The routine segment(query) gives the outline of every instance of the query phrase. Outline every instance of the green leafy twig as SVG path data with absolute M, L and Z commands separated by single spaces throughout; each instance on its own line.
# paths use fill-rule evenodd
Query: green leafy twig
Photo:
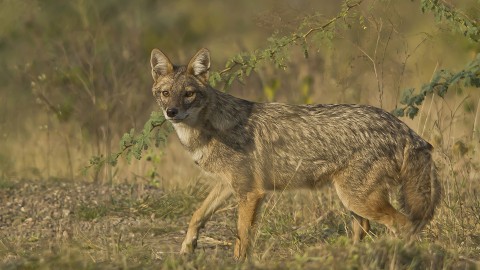
M 480 88 L 480 54 L 478 54 L 476 58 L 472 61 L 462 70 L 456 73 L 446 70 L 441 70 L 436 72 L 431 81 L 423 86 L 418 94 L 415 94 L 415 88 L 404 89 L 400 102 L 404 106 L 398 108 L 393 111 L 393 114 L 397 116 L 407 116 L 413 119 L 417 114 L 419 110 L 418 106 L 422 104 L 427 94 L 437 93 L 440 97 L 444 97 L 448 90 L 452 85 L 456 85 L 460 87 L 471 87 Z
M 441 70 L 435 73 L 431 81 L 423 86 L 418 94 L 415 94 L 415 88 L 404 89 L 400 102 L 403 106 L 395 109 L 393 112 L 396 116 L 407 116 L 413 119 L 417 115 L 419 110 L 418 106 L 422 104 L 427 94 L 437 93 L 440 97 L 444 97 L 450 87 L 454 85 L 468 87 L 473 87 L 480 88 L 480 54 L 462 70 L 456 73 L 446 70 Z M 444 21 L 448 22 L 449 27 L 454 31 L 460 32 L 471 41 L 476 42 L 480 42 L 480 31 L 479 22 L 470 18 L 465 14 L 442 1 L 436 0 L 421 0 L 421 7 L 423 12 L 429 11 L 433 13 L 437 21 Z
M 427 10 L 432 12 L 438 21 L 447 21 L 454 32 L 455 31 L 460 32 L 472 41 L 476 42 L 480 42 L 480 29 L 478 20 L 474 20 L 470 18 L 462 12 L 453 8 L 449 5 L 442 1 L 436 0 L 422 0 L 421 3 L 422 11 L 425 13 Z
M 267 49 L 256 50 L 251 53 L 241 53 L 231 58 L 227 61 L 224 69 L 217 72 L 212 72 L 210 79 L 210 83 L 214 86 L 220 82 L 224 82 L 224 89 L 229 87 L 236 79 L 243 80 L 244 76 L 249 76 L 252 71 L 256 69 L 259 63 L 266 60 L 270 60 L 279 68 L 285 69 L 285 50 L 293 45 L 301 45 L 304 51 L 304 55 L 307 59 L 308 55 L 307 40 L 313 34 L 322 32 L 329 28 L 333 28 L 333 26 L 338 20 L 345 19 L 351 10 L 359 6 L 364 1 L 362 0 L 352 3 L 346 1 L 343 6 L 342 11 L 335 17 L 334 17 L 324 24 L 311 28 L 303 33 L 299 33 L 295 32 L 288 36 L 285 36 L 278 38 L 273 37 L 269 39 L 270 45 Z M 325 37 L 331 37 L 334 35 L 330 34 Z M 301 30 L 302 26 L 300 26 L 299 31 Z
M 117 164 L 119 157 L 123 155 L 130 162 L 132 158 L 141 159 L 142 151 L 147 150 L 152 144 L 153 139 L 155 147 L 159 147 L 165 144 L 166 138 L 170 132 L 170 127 L 160 131 L 160 127 L 163 127 L 166 122 L 166 120 L 161 112 L 152 112 L 152 113 L 149 119 L 145 124 L 143 130 L 137 135 L 135 135 L 135 130 L 131 129 L 129 133 L 125 133 L 120 140 L 120 150 L 106 157 L 102 155 L 98 156 L 93 156 L 90 160 L 90 164 L 84 168 L 84 172 L 93 167 L 98 170 L 107 164 L 113 166 Z

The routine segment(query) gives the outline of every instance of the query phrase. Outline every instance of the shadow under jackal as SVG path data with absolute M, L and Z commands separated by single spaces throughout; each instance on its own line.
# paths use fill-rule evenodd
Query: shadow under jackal
M 319 188 L 328 183 L 333 184 L 342 202 L 353 214 L 354 242 L 362 239 L 369 230 L 369 220 L 379 222 L 395 232 L 407 235 L 420 231 L 432 217 L 440 197 L 440 187 L 435 166 L 431 156 L 432 146 L 401 121 L 383 110 L 372 106 L 339 104 L 293 105 L 274 103 L 258 103 L 240 99 L 212 88 L 208 83 L 210 57 L 208 49 L 200 49 L 187 66 L 175 66 L 159 49 L 153 49 L 151 56 L 151 64 L 154 83 L 152 91 L 166 118 L 172 123 L 181 142 L 190 153 L 198 166 L 217 177 L 218 182 L 191 219 L 186 236 L 181 248 L 181 253 L 190 253 L 195 248 L 199 230 L 224 201 L 234 193 L 238 200 L 238 212 L 237 239 L 234 249 L 234 257 L 241 260 L 246 257 L 256 217 L 263 199 L 267 191 L 301 188 Z M 396 210 L 389 202 L 389 193 L 398 187 L 400 191 L 401 212 Z

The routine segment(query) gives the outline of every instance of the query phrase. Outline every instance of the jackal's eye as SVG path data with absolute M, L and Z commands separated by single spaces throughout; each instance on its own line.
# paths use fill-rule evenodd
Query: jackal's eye
M 170 95 L 169 91 L 163 91 L 161 92 L 162 96 L 167 97 L 171 96 Z
M 195 95 L 195 92 L 193 91 L 186 91 L 185 93 L 185 97 L 191 97 Z

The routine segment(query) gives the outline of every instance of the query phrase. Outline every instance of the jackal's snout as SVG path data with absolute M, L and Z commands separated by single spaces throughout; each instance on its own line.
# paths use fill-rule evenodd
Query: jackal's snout
M 176 116 L 177 116 L 178 112 L 178 109 L 174 107 L 172 108 L 167 108 L 166 111 L 167 116 L 172 118 Z
M 177 107 L 168 107 L 163 110 L 165 118 L 171 122 L 174 123 L 178 123 L 186 120 L 189 115 L 189 113 L 185 110 L 181 108 Z

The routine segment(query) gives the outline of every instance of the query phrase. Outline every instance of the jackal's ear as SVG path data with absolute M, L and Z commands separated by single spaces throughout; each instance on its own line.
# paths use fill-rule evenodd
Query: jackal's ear
M 210 54 L 207 48 L 201 48 L 190 61 L 187 68 L 187 72 L 195 76 L 197 76 L 204 80 L 204 83 L 208 81 L 210 65 Z
M 151 53 L 151 60 L 152 76 L 155 82 L 160 76 L 164 76 L 172 72 L 173 72 L 173 66 L 170 60 L 161 51 L 157 49 L 153 49 Z

